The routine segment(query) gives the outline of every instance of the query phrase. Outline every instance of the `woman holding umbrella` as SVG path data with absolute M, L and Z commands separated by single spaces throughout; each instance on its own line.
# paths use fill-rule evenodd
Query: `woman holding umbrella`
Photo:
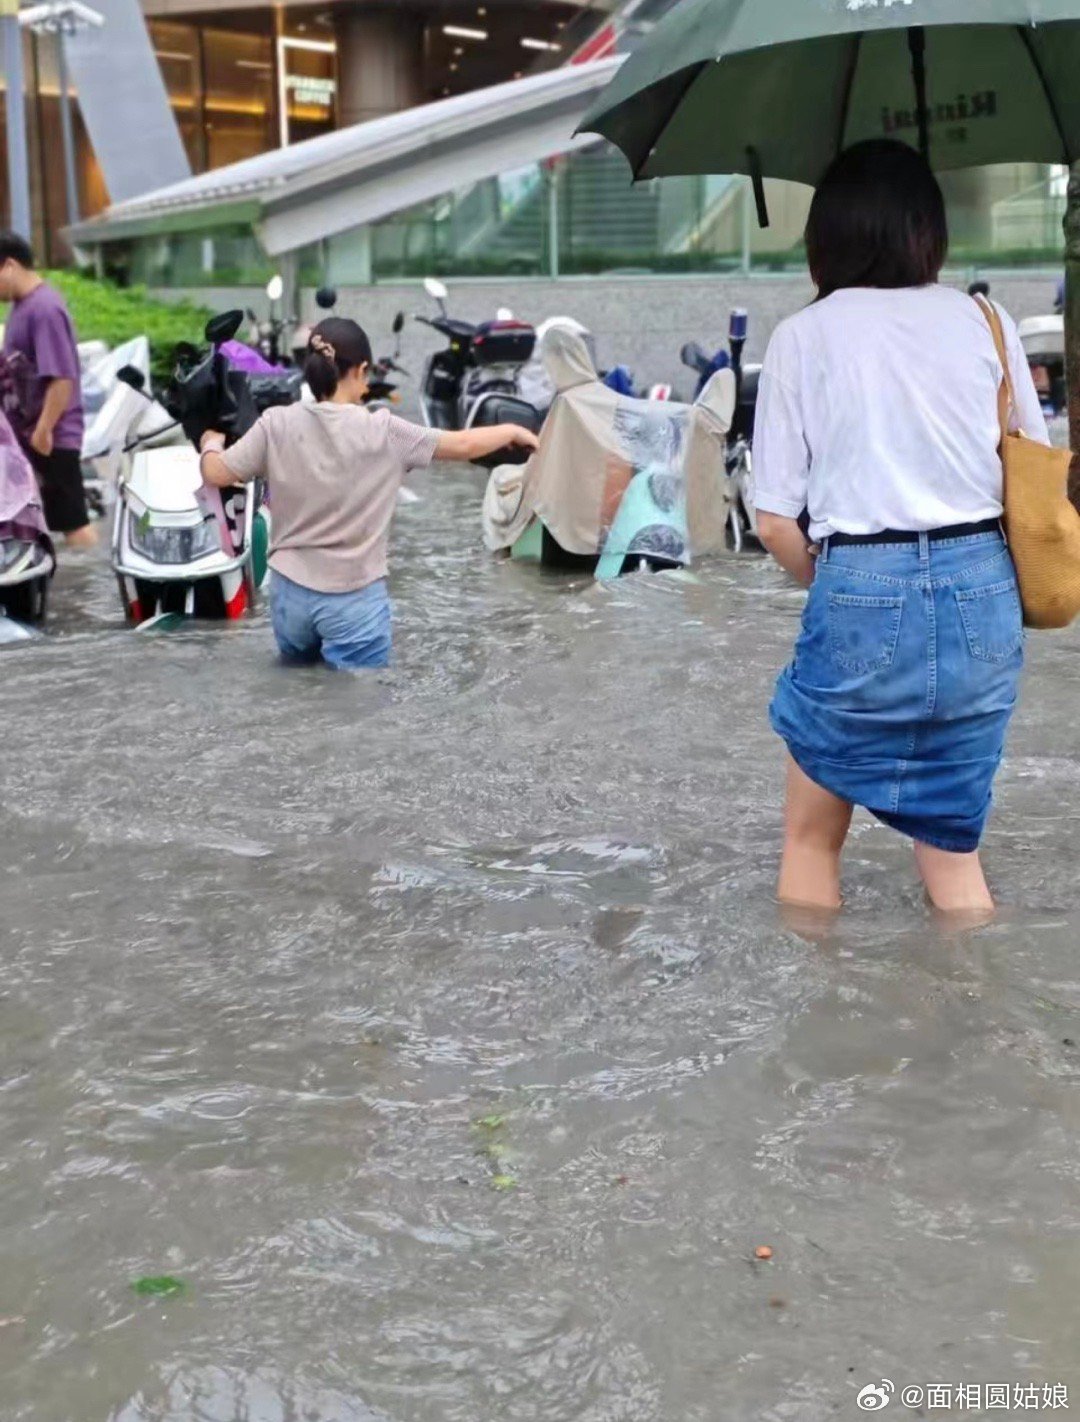
M 840 904 L 840 858 L 855 803 L 913 839 L 917 863 L 932 903 L 943 911 L 992 908 L 978 852 L 1023 661 L 1022 615 L 1015 574 L 1000 526 L 1003 504 L 998 397 L 1004 375 L 984 306 L 962 292 L 937 284 L 948 241 L 943 195 L 924 157 L 899 141 L 880 139 L 856 144 L 834 160 L 816 191 L 806 230 L 807 255 L 818 299 L 776 328 L 763 367 L 756 424 L 755 469 L 759 531 L 776 560 L 810 590 L 794 658 L 778 681 L 770 718 L 789 749 L 785 841 L 778 893 L 786 901 L 833 908 Z M 1048 443 L 1040 406 L 1013 323 L 1001 312 L 1013 390 L 1012 426 Z M 809 509 L 810 543 L 798 521 Z
M 932 172 L 1005 162 L 1080 163 L 1080 115 L 1075 78 L 1080 60 L 1080 0 L 814 0 L 681 0 L 630 54 L 579 126 L 608 138 L 627 155 L 636 179 L 688 173 L 747 174 L 762 225 L 769 224 L 765 178 L 814 183 L 830 163 L 808 219 L 807 248 L 819 299 L 775 333 L 765 366 L 755 428 L 755 467 L 762 528 L 777 559 L 811 589 L 802 635 L 773 700 L 772 720 L 791 750 L 787 827 L 780 896 L 829 907 L 839 903 L 839 857 L 855 802 L 912 837 L 931 900 L 944 910 L 991 907 L 977 851 L 1017 687 L 1024 643 L 1015 575 L 999 526 L 1002 496 L 997 397 L 1003 373 L 985 313 L 976 300 L 936 283 L 948 245 L 943 202 Z M 1012 322 L 1002 318 L 1013 385 L 1012 421 L 1030 437 L 1046 441 L 1045 424 Z M 817 558 L 795 521 L 808 506 Z M 1079 252 L 1080 209 L 1073 199 L 1067 223 Z

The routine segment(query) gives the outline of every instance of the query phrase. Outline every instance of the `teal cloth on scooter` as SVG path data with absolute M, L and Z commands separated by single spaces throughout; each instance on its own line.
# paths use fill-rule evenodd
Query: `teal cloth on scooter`
M 637 471 L 626 489 L 607 537 L 596 570 L 597 580 L 611 580 L 620 575 L 628 558 L 643 558 L 652 565 L 687 566 L 691 562 L 686 512 L 686 493 L 684 479 L 660 464 Z

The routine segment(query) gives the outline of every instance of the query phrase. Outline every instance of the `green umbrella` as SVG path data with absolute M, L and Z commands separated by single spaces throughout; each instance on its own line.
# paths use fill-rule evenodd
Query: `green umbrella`
M 628 59 L 584 119 L 580 130 L 602 134 L 626 153 L 638 178 L 674 174 L 741 172 L 814 184 L 837 151 L 860 139 L 893 135 L 922 147 L 938 170 L 1017 161 L 1067 163 L 1080 156 L 1080 0 L 683 0 Z
M 637 177 L 703 173 L 746 173 L 753 177 L 760 221 L 767 224 L 762 176 L 815 184 L 834 155 L 857 140 L 893 136 L 920 148 L 938 170 L 1007 162 L 1073 163 L 1065 225 L 1069 297 L 1066 314 L 1072 447 L 1080 447 L 1080 0 L 682 0 L 627 60 L 583 120 L 579 131 L 602 134 L 626 154 Z M 1071 493 L 1080 508 L 1080 465 L 1075 461 Z

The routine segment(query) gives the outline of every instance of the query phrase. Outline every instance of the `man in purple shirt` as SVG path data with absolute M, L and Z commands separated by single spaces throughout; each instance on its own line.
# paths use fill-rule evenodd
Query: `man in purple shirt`
M 0 231 L 0 301 L 12 303 L 5 330 L 4 354 L 22 357 L 28 363 L 30 395 L 24 428 L 19 431 L 39 479 L 47 522 L 51 531 L 65 534 L 70 546 L 87 546 L 96 543 L 96 534 L 89 522 L 81 466 L 81 450 L 84 426 L 78 353 L 72 320 L 62 297 L 37 274 L 30 245 L 17 233 Z

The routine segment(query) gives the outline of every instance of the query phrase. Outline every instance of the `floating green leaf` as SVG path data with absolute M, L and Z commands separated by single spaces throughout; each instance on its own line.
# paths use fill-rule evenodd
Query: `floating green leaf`
M 172 1276 L 164 1275 L 160 1276 L 145 1276 L 133 1281 L 131 1286 L 136 1294 L 142 1296 L 163 1297 L 172 1296 L 184 1292 L 186 1287 L 183 1281 Z
M 506 1119 L 503 1115 L 493 1114 L 478 1119 L 474 1124 L 476 1129 L 486 1131 L 496 1131 L 502 1128 L 506 1123 Z
M 518 1187 L 518 1181 L 514 1176 L 507 1174 L 499 1174 L 492 1177 L 491 1183 L 493 1188 L 499 1191 L 506 1192 L 514 1190 Z

